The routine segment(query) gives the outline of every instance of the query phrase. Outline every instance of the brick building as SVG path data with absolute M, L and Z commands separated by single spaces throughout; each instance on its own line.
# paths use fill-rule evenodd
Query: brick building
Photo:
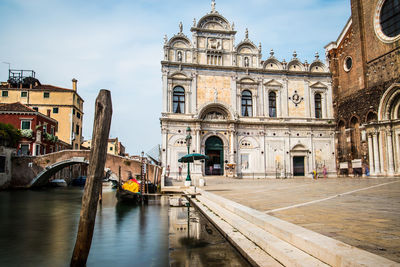
M 125 150 L 125 146 L 123 146 L 121 142 L 118 139 L 118 137 L 112 139 L 108 139 L 107 149 L 107 153 L 115 155 L 124 156 L 126 156 Z M 91 149 L 92 145 L 92 140 L 86 140 L 82 143 L 82 147 L 84 147 L 88 149 Z
M 19 102 L 58 121 L 58 138 L 71 145 L 75 149 L 80 149 L 80 146 L 83 141 L 82 133 L 83 119 L 83 100 L 79 95 L 77 91 L 77 79 L 72 79 L 72 89 L 64 88 L 52 85 L 41 84 L 39 80 L 35 78 L 35 72 L 31 70 L 9 70 L 9 78 L 7 82 L 2 82 L 0 86 L 1 93 L 0 98 L 0 103 L 12 103 Z
M 42 114 L 23 104 L 16 102 L 17 103 L 5 104 L 0 104 L 0 122 L 13 125 L 15 128 L 20 129 L 23 137 L 17 146 L 17 154 L 24 155 L 40 155 L 63 150 L 71 146 L 55 137 L 58 129 L 58 122 L 55 120 Z
M 337 129 L 337 165 L 342 173 L 347 172 L 355 174 L 365 173 L 367 165 L 372 175 L 394 175 L 400 173 L 400 56 L 400 2 L 396 0 L 351 0 L 351 16 L 338 39 L 325 46 L 332 76 L 333 100 Z

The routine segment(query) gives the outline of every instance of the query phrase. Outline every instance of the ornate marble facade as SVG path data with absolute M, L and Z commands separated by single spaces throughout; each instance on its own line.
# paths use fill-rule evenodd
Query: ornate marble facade
M 194 175 L 223 175 L 237 177 L 289 177 L 295 175 L 311 177 L 312 170 L 320 168 L 325 164 L 330 174 L 336 173 L 335 158 L 334 125 L 331 82 L 329 70 L 316 53 L 315 60 L 310 64 L 300 61 L 295 51 L 290 62 L 277 60 L 272 49 L 268 58 L 263 61 L 261 44 L 255 45 L 249 38 L 249 34 L 246 28 L 245 39 L 235 45 L 236 32 L 233 24 L 216 11 L 213 1 L 212 10 L 198 21 L 194 20 L 191 28 L 192 40 L 183 33 L 183 24 L 179 25 L 179 32 L 171 38 L 164 37 L 164 58 L 162 62 L 162 75 L 163 107 L 161 119 L 162 139 L 162 162 L 164 167 L 170 166 L 170 176 L 177 177 L 180 164 L 177 160 L 188 152 L 185 141 L 187 126 L 192 128 L 192 143 L 189 151 L 210 155 L 210 161 L 199 162 L 192 166 Z

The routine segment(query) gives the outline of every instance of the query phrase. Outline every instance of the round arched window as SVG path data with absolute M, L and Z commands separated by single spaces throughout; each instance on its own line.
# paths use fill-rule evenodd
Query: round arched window
M 374 25 L 375 31 L 379 39 L 384 42 L 394 42 L 400 38 L 400 0 L 379 0 L 375 11 L 374 20 Z
M 380 22 L 382 30 L 382 31 L 386 36 L 391 37 L 395 37 L 400 34 L 400 0 L 386 0 L 383 5 L 382 8 L 380 16 Z
M 350 70 L 352 67 L 352 58 L 349 56 L 345 58 L 344 63 L 344 69 L 346 72 L 350 71 Z

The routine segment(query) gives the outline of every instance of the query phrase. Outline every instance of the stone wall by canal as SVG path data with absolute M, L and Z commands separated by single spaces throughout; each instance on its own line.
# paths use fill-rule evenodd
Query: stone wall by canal
M 51 168 L 53 164 L 75 158 L 81 158 L 90 163 L 90 151 L 86 150 L 65 150 L 59 152 L 38 156 L 16 156 L 12 158 L 11 173 L 11 178 L 8 184 L 11 187 L 25 187 L 42 171 L 47 168 Z M 131 174 L 134 177 L 141 174 L 141 162 L 137 160 L 126 158 L 119 156 L 107 154 L 107 157 L 105 167 L 109 169 L 116 175 L 121 175 L 121 181 L 126 181 Z M 148 179 L 152 182 L 160 181 L 162 170 L 161 172 L 161 167 L 150 164 L 147 164 L 148 175 Z M 82 174 L 81 168 L 78 163 L 76 168 L 72 166 L 63 171 L 66 177 L 72 176 L 74 178 Z M 56 178 L 66 178 L 64 177 L 59 177 L 56 174 Z

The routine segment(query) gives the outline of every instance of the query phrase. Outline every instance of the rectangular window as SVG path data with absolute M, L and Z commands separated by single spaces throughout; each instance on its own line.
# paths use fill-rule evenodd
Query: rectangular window
M 20 150 L 22 155 L 29 155 L 29 144 L 23 144 L 22 146 L 21 144 Z
M 114 150 L 113 149 L 113 147 L 110 147 L 110 151 Z
M 49 98 L 50 97 L 50 93 L 48 92 L 44 92 L 43 97 L 45 98 Z
M 27 92 L 26 91 L 22 91 L 21 93 L 21 97 L 27 97 Z
M 79 125 L 76 125 L 76 135 L 79 135 Z
M 56 114 L 60 113 L 59 112 L 59 108 L 58 107 L 54 107 L 53 109 L 53 113 Z
M 37 113 L 38 111 L 38 107 L 33 107 L 32 109 L 36 111 Z
M 8 91 L 2 91 L 2 97 L 8 97 Z
M 77 118 L 80 119 L 81 117 L 81 115 L 78 111 L 77 113 Z
M 75 115 L 75 109 L 72 110 L 73 115 Z
M 36 144 L 35 148 L 36 146 L 35 150 L 36 148 L 36 155 L 41 155 L 40 150 L 40 145 L 38 144 Z
M 29 120 L 22 120 L 21 123 L 21 128 L 22 130 L 31 129 L 31 121 Z
M 43 133 L 47 133 L 47 125 L 43 125 Z
M 5 171 L 6 161 L 6 157 L 4 156 L 0 156 L 0 173 L 4 173 Z

